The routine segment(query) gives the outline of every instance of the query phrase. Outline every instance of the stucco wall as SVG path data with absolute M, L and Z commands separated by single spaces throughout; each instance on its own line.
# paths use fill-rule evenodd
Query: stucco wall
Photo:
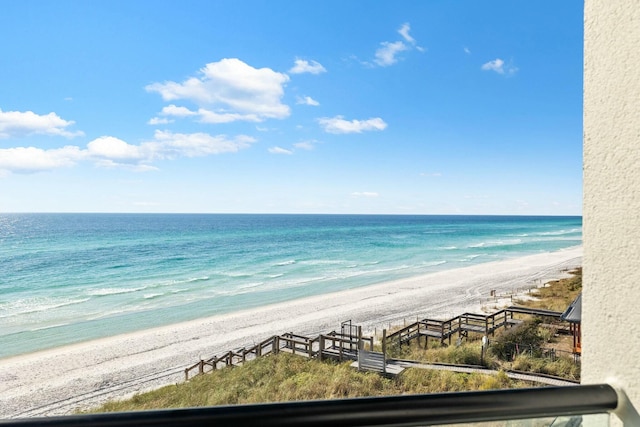
M 607 382 L 623 386 L 636 408 L 640 408 L 640 0 L 585 0 L 584 94 L 584 205 L 583 210 L 584 230 L 583 351 L 583 383 Z

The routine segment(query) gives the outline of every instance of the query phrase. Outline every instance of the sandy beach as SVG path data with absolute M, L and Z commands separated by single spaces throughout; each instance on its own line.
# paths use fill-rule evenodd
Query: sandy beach
M 126 398 L 136 393 L 183 381 L 185 368 L 198 360 L 258 342 L 272 335 L 291 331 L 302 334 L 311 334 L 338 329 L 341 322 L 350 319 L 368 332 L 417 317 L 446 318 L 468 311 L 479 312 L 493 289 L 500 295 L 541 285 L 548 281 L 566 276 L 566 270 L 580 266 L 582 261 L 582 246 L 559 251 L 488 263 L 287 302 L 73 345 L 0 360 L 0 418 L 12 418 L 68 414 L 80 408 L 92 407 L 108 400 Z

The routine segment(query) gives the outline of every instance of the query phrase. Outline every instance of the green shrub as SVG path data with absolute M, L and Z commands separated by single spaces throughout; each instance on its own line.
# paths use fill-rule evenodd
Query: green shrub
M 509 329 L 504 330 L 498 333 L 491 343 L 490 348 L 491 353 L 501 360 L 506 361 L 513 360 L 515 356 L 525 351 L 537 356 L 540 351 L 540 347 L 544 338 L 540 335 L 538 326 L 541 320 L 535 320 L 528 320 Z

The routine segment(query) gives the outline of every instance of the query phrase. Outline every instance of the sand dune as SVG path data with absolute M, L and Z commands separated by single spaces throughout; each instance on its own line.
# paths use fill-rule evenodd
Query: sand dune
M 368 332 L 417 317 L 448 318 L 467 311 L 478 312 L 492 290 L 503 293 L 536 286 L 565 275 L 564 271 L 581 265 L 582 247 L 451 270 L 324 295 L 316 296 L 249 310 L 217 316 L 0 360 L 0 418 L 9 418 L 68 414 L 79 408 L 95 406 L 107 400 L 125 398 L 135 393 L 182 381 L 185 368 L 198 360 L 258 342 L 272 335 L 290 331 L 303 334 L 310 334 L 338 329 L 341 322 L 350 319 Z

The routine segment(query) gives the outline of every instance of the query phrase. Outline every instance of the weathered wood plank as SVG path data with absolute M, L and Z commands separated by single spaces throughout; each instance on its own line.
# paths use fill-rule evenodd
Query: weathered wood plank
M 386 359 L 384 354 L 379 352 L 375 352 L 363 350 L 358 351 L 358 368 L 361 370 L 376 371 L 374 372 L 386 373 Z

